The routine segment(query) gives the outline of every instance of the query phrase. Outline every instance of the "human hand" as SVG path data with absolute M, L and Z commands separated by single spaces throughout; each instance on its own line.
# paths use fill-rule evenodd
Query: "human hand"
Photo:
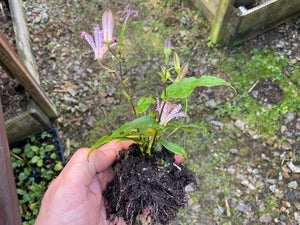
M 106 218 L 105 204 L 102 193 L 106 186 L 114 177 L 114 173 L 111 166 L 117 157 L 120 150 L 129 148 L 128 147 L 133 143 L 128 141 L 120 142 L 118 144 L 116 140 L 101 147 L 92 153 L 87 161 L 88 148 L 82 148 L 77 150 L 60 174 L 50 185 L 43 198 L 39 214 L 36 221 L 35 225 L 104 225 L 108 225 L 109 223 Z M 118 225 L 126 225 L 125 222 L 120 220 Z

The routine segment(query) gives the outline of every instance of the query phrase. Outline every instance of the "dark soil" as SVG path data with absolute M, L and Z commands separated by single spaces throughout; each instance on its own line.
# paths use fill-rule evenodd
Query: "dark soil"
M 27 99 L 25 91 L 23 87 L 15 80 L 8 77 L 1 67 L 0 68 L 0 96 L 5 120 L 11 119 L 12 118 L 22 113 L 22 109 Z
M 0 96 L 3 108 L 4 118 L 6 120 L 10 119 L 22 113 L 22 107 L 27 98 L 24 88 L 19 84 L 19 82 L 14 79 L 10 78 L 3 68 L 2 68 L 0 64 Z M 0 2 L 0 32 L 5 38 L 8 42 L 16 51 L 15 40 L 12 21 L 9 10 L 5 2 Z
M 247 8 L 248 9 L 253 8 L 268 1 L 269 0 L 236 0 L 234 4 L 234 7 L 239 8 L 237 7 L 243 6 Z
M 282 100 L 284 93 L 284 92 L 280 87 L 278 83 L 274 82 L 269 79 L 263 79 L 261 80 L 260 80 L 253 90 L 257 92 L 257 95 L 255 95 L 255 98 L 264 103 L 271 104 L 275 104 Z
M 195 176 L 185 165 L 174 165 L 174 154 L 164 149 L 152 157 L 148 156 L 143 156 L 138 145 L 131 145 L 128 151 L 121 151 L 120 158 L 113 166 L 116 175 L 113 181 L 109 183 L 103 194 L 107 200 L 107 217 L 114 221 L 122 217 L 127 225 L 132 225 L 137 224 L 137 219 L 139 215 L 143 214 L 143 209 L 149 211 L 147 217 L 150 221 L 150 224 L 167 224 L 175 218 L 179 208 L 184 207 L 186 203 L 185 192 L 185 186 L 191 183 L 196 183 Z

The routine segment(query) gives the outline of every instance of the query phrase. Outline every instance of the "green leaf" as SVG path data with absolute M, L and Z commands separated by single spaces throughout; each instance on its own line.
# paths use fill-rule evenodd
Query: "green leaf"
M 157 122 L 153 116 L 145 116 L 138 118 L 130 122 L 126 123 L 116 130 L 115 130 L 111 136 L 114 138 L 116 136 L 122 136 L 121 134 L 122 132 L 134 129 L 145 130 L 149 128 L 160 128 L 160 127 L 157 123 Z
M 180 146 L 165 139 L 160 139 L 156 142 L 162 145 L 167 149 L 172 152 L 176 154 L 182 154 L 186 159 L 187 157 L 187 155 L 184 149 Z
M 184 98 L 191 94 L 194 89 L 198 86 L 204 86 L 208 87 L 215 86 L 223 85 L 231 87 L 236 93 L 236 90 L 228 83 L 222 79 L 216 77 L 210 76 L 202 76 L 199 78 L 192 77 L 188 78 L 185 78 L 182 80 L 174 83 L 167 87 L 167 96 L 170 98 Z M 161 96 L 163 97 L 163 93 Z
M 32 151 L 36 153 L 39 151 L 39 147 L 38 147 L 34 145 L 33 145 L 30 147 L 31 151 Z
M 90 154 L 96 149 L 106 143 L 107 143 L 112 140 L 112 136 L 104 136 L 99 139 L 98 140 L 91 148 L 88 153 L 87 158 L 89 158 Z
M 12 151 L 13 153 L 18 154 L 23 150 L 20 148 L 13 148 Z
M 46 152 L 52 151 L 55 147 L 54 145 L 47 145 L 46 148 Z
M 40 159 L 40 157 L 39 156 L 35 156 L 28 162 L 31 164 L 36 164 Z
M 124 34 L 126 29 L 126 23 L 123 23 L 121 31 L 119 36 L 118 43 L 118 51 L 120 52 L 121 51 L 121 47 L 123 39 Z
M 41 159 L 40 158 L 37 162 L 37 166 L 40 167 L 44 166 L 43 165 L 43 160 Z
M 63 167 L 61 162 L 59 160 L 59 163 L 58 161 L 54 167 L 54 171 L 58 171 L 62 170 Z
M 141 131 L 150 128 L 160 129 L 160 125 L 157 124 L 157 122 L 153 116 L 143 116 L 132 121 L 124 124 L 119 128 L 114 131 L 111 136 L 104 136 L 102 137 L 93 145 L 88 153 L 87 158 L 89 158 L 90 154 L 96 149 L 103 145 L 104 144 L 116 139 L 129 140 L 133 140 L 137 142 L 140 142 L 139 138 L 135 137 L 127 137 L 137 133 L 132 130 L 136 130 L 138 129 Z
M 52 153 L 50 156 L 51 159 L 56 159 L 57 158 L 57 154 L 56 153 Z
M 124 90 L 123 92 L 124 95 L 130 102 L 131 98 Z
M 137 109 L 136 107 L 137 114 L 141 113 L 145 113 L 147 111 L 151 104 L 155 103 L 155 99 L 154 99 L 151 97 L 142 97 L 138 102 Z

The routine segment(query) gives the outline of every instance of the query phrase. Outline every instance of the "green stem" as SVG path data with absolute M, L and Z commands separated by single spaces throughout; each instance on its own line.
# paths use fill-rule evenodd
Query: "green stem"
M 115 73 L 115 70 L 109 68 L 103 65 L 100 61 L 100 60 L 99 58 L 98 62 L 102 68 L 110 72 Z
M 122 62 L 121 51 L 119 51 L 119 55 L 116 55 L 112 50 L 108 44 L 108 48 L 109 50 L 116 59 L 117 60 L 119 64 L 119 68 L 120 74 L 119 78 L 122 84 L 123 89 L 125 93 L 129 96 L 130 96 L 129 93 L 128 87 L 126 86 L 124 82 L 124 78 L 122 66 Z M 135 107 L 132 100 L 130 99 L 132 98 L 128 99 L 133 111 L 134 117 L 137 118 L 137 115 Z

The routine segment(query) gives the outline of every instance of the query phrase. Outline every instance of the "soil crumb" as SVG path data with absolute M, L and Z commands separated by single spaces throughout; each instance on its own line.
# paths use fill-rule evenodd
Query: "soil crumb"
M 107 217 L 116 222 L 119 218 L 123 218 L 127 225 L 137 225 L 137 220 L 141 214 L 147 215 L 147 221 L 151 224 L 166 224 L 175 219 L 179 208 L 184 207 L 186 203 L 185 192 L 185 187 L 192 182 L 196 184 L 195 175 L 185 165 L 174 165 L 174 154 L 163 148 L 161 152 L 157 152 L 153 157 L 147 156 L 143 156 L 138 145 L 135 144 L 130 146 L 128 151 L 124 151 L 120 153 L 120 158 L 113 166 L 116 175 L 114 179 L 107 187 L 103 194 L 107 201 Z

